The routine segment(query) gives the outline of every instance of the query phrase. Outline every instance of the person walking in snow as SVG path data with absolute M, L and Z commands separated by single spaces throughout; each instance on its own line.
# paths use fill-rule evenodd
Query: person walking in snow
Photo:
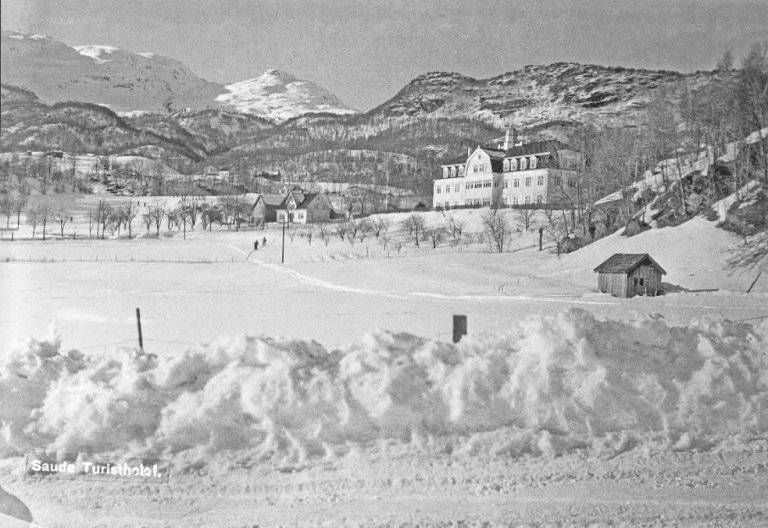
M 254 243 L 254 251 L 257 251 L 258 249 L 258 247 L 259 243 L 257 239 Z
M 264 237 L 262 241 L 262 247 L 265 247 L 267 242 L 266 237 Z

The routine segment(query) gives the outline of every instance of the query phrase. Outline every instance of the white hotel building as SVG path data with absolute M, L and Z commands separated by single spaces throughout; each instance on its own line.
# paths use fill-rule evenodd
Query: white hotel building
M 582 156 L 559 141 L 549 140 L 516 145 L 509 148 L 478 147 L 463 160 L 442 165 L 442 178 L 434 180 L 433 195 L 433 208 L 444 208 L 474 206 L 492 206 L 497 207 L 554 204 L 570 205 L 567 196 L 576 196 L 577 177 L 582 161 Z M 510 143 L 508 134 L 504 146 L 508 147 Z

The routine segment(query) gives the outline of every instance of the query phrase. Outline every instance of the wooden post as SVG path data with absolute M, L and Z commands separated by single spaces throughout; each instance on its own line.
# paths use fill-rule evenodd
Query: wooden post
M 467 316 L 463 315 L 453 315 L 453 343 L 457 343 L 461 340 L 462 336 L 467 335 Z
M 540 226 L 539 231 L 539 251 L 543 251 L 542 250 L 543 232 L 544 228 Z
M 284 259 L 285 237 L 285 233 L 287 217 L 287 210 L 286 208 L 284 219 L 283 217 L 282 242 L 281 259 L 281 263 L 284 263 Z
M 140 310 L 137 306 L 136 311 L 136 316 L 138 332 L 139 346 L 142 351 L 143 351 L 143 340 L 141 324 L 140 315 Z

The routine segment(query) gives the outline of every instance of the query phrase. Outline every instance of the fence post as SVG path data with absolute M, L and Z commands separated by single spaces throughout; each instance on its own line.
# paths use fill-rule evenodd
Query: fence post
M 463 315 L 453 315 L 453 343 L 457 343 L 461 340 L 462 336 L 467 335 L 467 316 Z
M 140 310 L 137 306 L 136 311 L 136 315 L 138 334 L 139 343 L 139 347 L 143 352 L 143 340 L 141 324 L 140 315 Z

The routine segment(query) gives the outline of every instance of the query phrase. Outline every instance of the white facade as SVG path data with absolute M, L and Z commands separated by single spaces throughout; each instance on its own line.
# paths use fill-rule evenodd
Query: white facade
M 506 151 L 478 147 L 468 157 L 465 163 L 442 165 L 442 178 L 433 181 L 433 208 L 444 208 L 474 206 L 506 206 L 546 204 L 561 200 L 573 185 L 582 159 L 578 153 L 564 149 L 558 150 L 556 160 L 549 150 L 523 155 L 514 155 L 517 148 Z

